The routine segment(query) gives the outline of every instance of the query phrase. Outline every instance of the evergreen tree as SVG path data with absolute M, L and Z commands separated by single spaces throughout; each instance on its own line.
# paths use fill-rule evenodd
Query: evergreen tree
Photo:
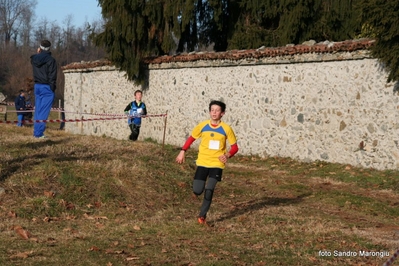
M 283 46 L 290 43 L 297 44 L 312 39 L 318 42 L 326 40 L 339 41 L 352 38 L 361 30 L 356 21 L 359 11 L 355 8 L 356 4 L 359 0 L 350 1 L 346 0 L 298 0 L 250 0 L 241 3 L 239 8 L 240 12 L 234 26 L 234 31 L 228 45 L 229 49 L 241 49 L 256 48 L 260 46 Z
M 150 28 L 149 19 L 150 16 L 156 16 L 158 6 L 153 5 L 152 13 L 144 9 L 147 1 L 135 0 L 130 1 L 120 0 L 99 0 L 102 10 L 102 15 L 106 21 L 103 32 L 95 36 L 94 40 L 97 45 L 104 47 L 110 59 L 115 65 L 123 70 L 128 70 L 128 77 L 131 79 L 135 78 L 138 79 L 145 73 L 140 72 L 140 58 L 149 54 L 158 44 L 155 37 L 157 28 Z M 149 16 L 145 16 L 147 12 Z
M 178 52 L 194 50 L 198 45 L 198 32 L 197 9 L 202 6 L 202 0 L 99 0 L 99 3 L 102 8 L 102 14 L 106 22 L 103 32 L 94 36 L 93 38 L 96 44 L 104 47 L 110 60 L 118 67 L 122 70 L 126 71 L 128 79 L 133 80 L 139 83 L 145 80 L 145 66 L 141 64 L 142 59 L 147 57 L 164 55 L 177 50 Z
M 356 2 L 364 0 L 248 0 L 244 1 L 228 0 L 99 0 L 102 10 L 102 14 L 106 21 L 104 31 L 93 38 L 96 44 L 105 47 L 110 60 L 118 67 L 126 72 L 130 80 L 141 81 L 145 80 L 145 66 L 140 63 L 144 57 L 155 56 L 177 52 L 189 52 L 208 47 L 214 44 L 214 50 L 221 51 L 236 49 L 251 49 L 263 46 L 283 46 L 290 43 L 296 44 L 312 39 L 319 42 L 324 40 L 339 41 L 352 38 L 361 31 L 355 20 L 359 11 L 355 7 Z
M 368 34 L 371 34 L 376 40 L 375 44 L 370 48 L 373 56 L 380 59 L 384 64 L 389 72 L 387 81 L 399 81 L 399 26 L 398 22 L 399 14 L 399 1 L 395 0 L 364 0 L 360 6 L 362 13 L 362 20 L 365 29 L 368 29 Z

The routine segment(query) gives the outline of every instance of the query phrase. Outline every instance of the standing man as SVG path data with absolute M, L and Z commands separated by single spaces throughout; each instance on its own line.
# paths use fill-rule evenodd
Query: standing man
M 22 90 L 20 90 L 19 95 L 16 97 L 15 102 L 15 108 L 17 112 L 18 123 L 17 124 L 18 127 L 22 127 L 24 122 L 25 111 L 26 109 L 25 92 Z
M 49 116 L 53 101 L 54 101 L 54 94 L 56 87 L 57 69 L 57 65 L 55 59 L 51 55 L 50 49 L 51 43 L 47 40 L 43 40 L 37 50 L 37 54 L 31 56 L 31 62 L 33 69 L 34 85 L 35 103 L 34 120 L 47 120 Z M 34 122 L 34 130 L 33 134 L 35 138 L 45 138 L 44 133 L 46 126 L 46 122 Z

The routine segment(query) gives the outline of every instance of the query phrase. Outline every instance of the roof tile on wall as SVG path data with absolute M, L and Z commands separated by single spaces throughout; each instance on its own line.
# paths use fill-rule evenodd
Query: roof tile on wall
M 257 59 L 267 57 L 275 57 L 279 56 L 312 53 L 350 52 L 358 50 L 366 50 L 374 44 L 375 40 L 364 38 L 366 39 L 348 40 L 340 42 L 330 42 L 326 41 L 321 43 L 311 44 L 308 41 L 303 44 L 295 45 L 290 44 L 283 47 L 261 47 L 257 49 L 239 50 L 232 50 L 224 52 L 195 52 L 172 55 L 167 55 L 155 57 L 150 57 L 143 59 L 144 63 L 151 64 L 158 64 L 174 62 L 189 62 L 201 60 L 221 60 L 225 59 L 232 60 L 238 60 L 248 58 L 253 58 Z M 85 61 L 72 63 L 63 67 L 62 70 L 75 69 L 85 69 L 113 65 L 109 60 L 97 60 L 99 61 L 83 62 Z

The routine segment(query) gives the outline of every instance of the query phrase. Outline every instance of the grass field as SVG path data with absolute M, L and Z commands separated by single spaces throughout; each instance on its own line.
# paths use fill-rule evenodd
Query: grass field
M 32 128 L 0 124 L 0 187 L 5 190 L 0 195 L 0 265 L 239 265 L 382 265 L 399 247 L 399 198 L 398 171 L 379 171 L 323 162 L 301 163 L 290 159 L 237 156 L 230 160 L 224 174 L 223 181 L 218 184 L 208 218 L 209 226 L 200 226 L 196 221 L 202 198 L 193 198 L 191 188 L 196 151 L 188 150 L 186 164 L 178 165 L 174 160 L 179 151 L 178 147 L 158 145 L 152 141 L 136 142 L 89 136 L 73 135 L 57 130 L 60 125 L 50 125 L 46 132 L 50 139 L 39 140 L 32 138 Z

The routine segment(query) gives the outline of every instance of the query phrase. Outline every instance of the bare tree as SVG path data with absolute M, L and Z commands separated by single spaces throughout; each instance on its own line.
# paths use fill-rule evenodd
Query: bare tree
M 13 38 L 16 42 L 18 32 L 19 32 L 21 25 L 25 22 L 27 17 L 31 14 L 37 4 L 37 0 L 0 0 L 0 33 L 5 44 L 8 45 Z
M 67 15 L 61 26 L 55 21 L 50 21 L 46 18 L 36 19 L 33 9 L 26 8 L 12 25 L 6 10 L 10 10 L 10 6 L 13 6 L 16 10 L 18 2 L 20 5 L 28 3 L 35 4 L 37 0 L 0 0 L 0 91 L 9 96 L 9 100 L 13 98 L 24 85 L 25 78 L 32 78 L 32 68 L 30 62 L 30 56 L 35 53 L 41 40 L 46 39 L 50 40 L 52 44 L 51 51 L 59 67 L 73 62 L 90 61 L 104 58 L 105 54 L 103 49 L 94 45 L 90 37 L 93 33 L 97 33 L 102 30 L 103 21 L 98 20 L 91 23 L 86 22 L 81 27 L 77 27 L 72 23 L 73 19 L 73 15 Z M 59 68 L 57 82 L 56 99 L 63 99 L 64 78 L 63 73 Z M 4 45 L 7 36 L 7 44 L 15 42 L 15 45 Z M 7 31 L 4 29 L 12 29 Z
M 33 25 L 33 14 L 34 16 L 33 10 L 27 10 L 23 15 L 21 28 L 19 33 L 19 37 L 21 44 L 21 46 L 24 52 L 29 50 L 31 42 L 32 33 Z

